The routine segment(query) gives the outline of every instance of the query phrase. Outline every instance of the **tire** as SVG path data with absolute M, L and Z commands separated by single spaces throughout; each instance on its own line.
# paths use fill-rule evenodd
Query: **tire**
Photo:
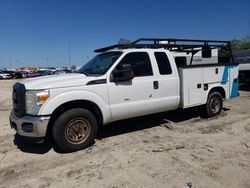
M 218 92 L 213 92 L 209 94 L 207 102 L 205 106 L 205 116 L 208 117 L 212 117 L 217 115 L 220 114 L 223 106 L 223 100 L 221 94 Z
M 4 79 L 2 78 L 4 77 L 0 76 L 0 80 Z
M 83 149 L 89 146 L 93 143 L 95 137 L 96 137 L 98 125 L 95 116 L 89 111 L 85 109 L 79 108 L 75 108 L 77 109 L 72 109 L 65 112 L 58 117 L 54 124 L 52 131 L 54 141 L 57 147 L 63 152 L 71 152 Z

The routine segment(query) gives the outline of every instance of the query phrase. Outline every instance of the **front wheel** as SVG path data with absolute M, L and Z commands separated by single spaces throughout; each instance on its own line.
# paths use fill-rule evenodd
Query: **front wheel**
M 220 114 L 221 111 L 223 106 L 223 100 L 221 94 L 218 92 L 213 92 L 211 93 L 210 93 L 208 97 L 207 104 L 205 106 L 205 115 L 208 117 L 212 117 L 217 115 Z
M 65 112 L 60 116 L 58 118 L 55 122 L 53 128 L 53 137 L 56 144 L 62 152 L 70 152 L 75 151 L 86 148 L 87 147 L 93 142 L 97 132 L 97 122 L 95 116 L 89 111 L 85 109 L 78 108 L 76 109 L 72 109 Z

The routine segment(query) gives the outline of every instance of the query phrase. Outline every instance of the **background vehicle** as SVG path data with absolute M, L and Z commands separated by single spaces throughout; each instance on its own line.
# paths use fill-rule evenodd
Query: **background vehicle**
M 219 61 L 215 64 L 192 64 L 193 57 L 196 53 L 200 52 L 202 58 L 212 58 L 212 48 L 216 48 L 220 47 L 230 50 L 230 41 L 197 40 L 179 39 L 139 39 L 130 44 L 120 45 L 115 45 L 100 49 L 94 51 L 100 53 L 80 69 L 78 73 L 70 74 L 64 74 L 36 79 L 28 80 L 18 83 L 13 86 L 13 109 L 10 116 L 11 127 L 15 128 L 18 134 L 28 137 L 35 137 L 39 138 L 51 135 L 59 148 L 66 152 L 78 150 L 89 146 L 93 141 L 97 133 L 99 127 L 113 121 L 182 108 L 188 108 L 197 106 L 201 106 L 207 116 L 210 117 L 217 115 L 221 112 L 223 104 L 223 99 L 230 99 L 238 96 L 238 66 L 232 62 L 225 64 Z M 177 64 L 174 58 L 176 53 L 187 54 L 192 54 L 189 64 Z M 164 40 L 164 44 L 159 43 Z
M 16 79 L 19 79 L 24 78 L 22 73 L 18 71 L 16 71 L 14 75 L 15 80 Z
M 234 58 L 237 63 L 239 63 L 239 81 L 242 83 L 250 83 L 250 49 L 246 49 L 246 50 L 239 51 L 234 53 Z
M 27 73 L 26 77 L 29 78 L 31 78 L 39 76 L 39 73 L 37 72 L 31 72 Z
M 10 74 L 5 72 L 6 71 L 0 71 L 0 79 L 10 79 L 11 77 L 11 75 Z
M 50 75 L 50 71 L 48 70 L 40 70 L 37 72 L 38 76 L 45 76 Z
M 9 71 L 6 70 L 2 72 L 8 74 L 12 77 L 10 78 L 14 78 L 15 72 L 16 71 Z

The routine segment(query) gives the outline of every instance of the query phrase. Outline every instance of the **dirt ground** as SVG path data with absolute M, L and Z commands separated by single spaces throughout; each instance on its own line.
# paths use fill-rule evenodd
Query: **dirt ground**
M 4 81 L 0 79 L 0 187 L 107 187 L 111 188 L 122 187 L 145 187 L 154 188 L 161 187 L 186 188 L 191 187 L 196 188 L 217 187 L 250 188 L 250 87 L 242 86 L 239 99 L 224 102 L 224 111 L 217 117 L 206 119 L 200 118 L 198 109 L 181 110 L 122 121 L 105 126 L 94 145 L 87 149 L 69 154 L 61 154 L 55 151 L 50 144 L 28 143 L 15 135 L 14 130 L 10 129 L 8 117 L 11 109 L 11 88 L 15 81 L 10 80 Z

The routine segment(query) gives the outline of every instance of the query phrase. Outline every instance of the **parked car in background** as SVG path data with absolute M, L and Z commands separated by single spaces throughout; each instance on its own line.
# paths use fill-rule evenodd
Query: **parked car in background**
M 12 77 L 10 78 L 14 78 L 15 74 L 15 71 L 9 71 L 5 70 L 1 72 L 11 75 L 10 76 Z
M 73 71 L 71 70 L 64 70 L 65 73 L 73 73 Z
M 17 79 L 19 79 L 24 78 L 22 73 L 18 71 L 17 70 L 14 74 L 14 78 Z
M 26 78 L 28 73 L 29 72 L 21 71 L 23 78 Z
M 28 78 L 31 78 L 39 76 L 39 73 L 37 72 L 30 72 L 26 74 L 27 79 Z
M 52 74 L 62 74 L 71 73 L 75 73 L 73 71 L 69 70 L 59 70 L 61 71 L 56 71 Z
M 10 79 L 11 77 L 12 76 L 8 73 L 5 73 L 5 71 L 0 71 L 0 79 Z
M 50 75 L 50 74 L 49 70 L 40 70 L 37 72 L 38 76 L 45 76 Z

